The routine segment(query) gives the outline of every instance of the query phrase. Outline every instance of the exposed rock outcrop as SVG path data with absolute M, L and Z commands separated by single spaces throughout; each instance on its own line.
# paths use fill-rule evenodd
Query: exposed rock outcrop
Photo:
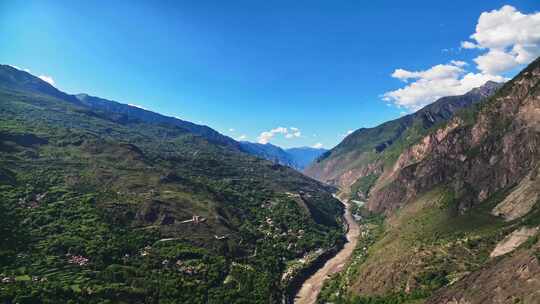
M 540 116 L 540 69 L 538 60 L 524 71 L 512 82 L 504 86 L 499 93 L 479 110 L 473 122 L 466 121 L 466 115 L 453 118 L 445 127 L 424 137 L 421 141 L 401 154 L 393 170 L 391 181 L 383 187 L 375 187 L 368 203 L 369 209 L 379 212 L 386 212 L 397 208 L 419 193 L 426 191 L 438 185 L 445 185 L 453 189 L 457 197 L 462 198 L 458 208 L 462 211 L 474 204 L 483 201 L 496 192 L 518 185 L 538 164 L 540 152 L 540 133 L 538 127 Z M 514 196 L 519 197 L 518 192 Z
M 538 178 L 538 170 L 534 170 L 530 174 L 522 179 L 518 186 L 501 202 L 492 210 L 492 214 L 503 217 L 507 221 L 511 221 L 521 217 L 528 213 L 538 201 L 540 198 L 540 184 Z
M 502 241 L 498 243 L 494 250 L 491 252 L 490 257 L 495 257 L 503 255 L 513 251 L 522 244 L 530 237 L 534 236 L 538 231 L 538 227 L 533 228 L 525 227 L 520 228 L 514 231 L 506 237 Z
M 348 191 L 352 184 L 360 178 L 377 171 L 377 175 L 381 175 L 385 160 L 392 158 L 392 154 L 399 153 L 403 146 L 407 146 L 411 141 L 425 133 L 432 127 L 447 121 L 462 109 L 469 107 L 480 102 L 486 98 L 493 95 L 502 85 L 491 81 L 478 88 L 474 89 L 463 95 L 444 97 L 414 113 L 382 124 L 373 128 L 364 128 L 357 130 L 348 136 L 337 146 L 324 154 L 304 171 L 309 176 L 339 187 L 344 191 Z

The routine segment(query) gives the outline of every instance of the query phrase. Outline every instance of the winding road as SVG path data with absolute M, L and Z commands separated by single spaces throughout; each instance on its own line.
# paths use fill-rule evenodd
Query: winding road
M 348 202 L 339 198 L 340 197 L 334 196 L 337 198 L 346 206 L 345 219 L 348 224 L 349 229 L 346 235 L 347 241 L 348 241 L 341 250 L 335 256 L 330 259 L 315 273 L 304 282 L 301 288 L 295 297 L 294 304 L 311 304 L 316 302 L 317 297 L 321 290 L 324 282 L 328 277 L 342 270 L 349 259 L 357 243 L 359 234 L 360 233 L 358 224 L 354 219 L 350 211 L 350 207 Z

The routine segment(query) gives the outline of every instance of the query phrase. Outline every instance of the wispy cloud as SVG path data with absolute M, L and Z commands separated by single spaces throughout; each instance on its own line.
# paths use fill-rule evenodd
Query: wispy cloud
M 257 138 L 258 142 L 264 144 L 268 143 L 275 136 L 279 134 L 282 134 L 285 138 L 290 139 L 301 137 L 301 132 L 299 128 L 293 127 L 288 128 L 284 127 L 278 127 L 267 131 L 265 131 L 261 133 L 260 134 Z
M 353 130 L 347 130 L 345 133 L 341 134 L 339 134 L 339 137 L 343 138 L 349 135 L 355 131 Z
M 26 68 L 22 68 L 15 65 L 9 65 L 12 67 L 21 71 L 25 71 L 26 72 L 31 73 L 31 70 Z
M 285 135 L 285 137 L 290 139 L 292 138 L 299 137 L 301 136 L 301 132 L 298 128 L 294 127 L 290 127 L 290 131 Z
M 53 86 L 56 84 L 54 79 L 52 76 L 44 74 L 40 75 L 37 76 L 37 77 Z M 23 68 L 16 65 L 8 65 L 18 70 L 28 72 L 26 73 L 31 73 L 31 70 L 27 68 Z
M 288 132 L 287 128 L 282 127 L 278 127 L 273 129 L 272 129 L 269 131 L 265 131 L 261 133 L 258 137 L 258 142 L 262 144 L 266 144 L 267 143 L 277 134 L 287 134 Z
M 127 105 L 138 108 L 145 110 L 149 110 L 148 109 L 140 105 L 135 104 L 131 104 L 131 103 Z M 181 118 L 179 118 L 175 116 L 175 118 L 179 119 Z
M 401 80 L 409 84 L 397 90 L 387 92 L 383 95 L 382 99 L 393 104 L 411 111 L 417 110 L 441 97 L 463 94 L 472 89 L 480 86 L 490 80 L 499 82 L 506 81 L 505 77 L 501 76 L 488 74 L 468 72 L 464 69 L 466 62 L 453 60 L 451 62 L 434 66 L 426 70 L 416 71 L 411 71 L 403 69 L 396 69 L 391 76 Z
M 55 82 L 52 76 L 44 75 L 39 75 L 38 77 L 42 80 L 48 83 L 53 86 L 55 85 Z
M 319 143 L 314 144 L 312 147 L 318 149 L 323 147 L 324 145 L 323 144 L 319 142 Z

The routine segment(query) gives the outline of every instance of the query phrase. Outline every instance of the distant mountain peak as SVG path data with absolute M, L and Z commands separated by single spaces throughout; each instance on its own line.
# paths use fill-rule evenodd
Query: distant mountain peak
M 328 150 L 325 149 L 320 149 L 308 147 L 301 147 L 284 149 L 270 143 L 263 144 L 246 141 L 241 141 L 241 149 L 245 152 L 295 169 L 301 171 L 322 154 Z
M 479 87 L 473 89 L 466 93 L 467 94 L 478 94 L 485 97 L 493 95 L 496 90 L 497 90 L 504 85 L 504 83 L 500 83 L 493 81 L 489 80 L 483 85 Z

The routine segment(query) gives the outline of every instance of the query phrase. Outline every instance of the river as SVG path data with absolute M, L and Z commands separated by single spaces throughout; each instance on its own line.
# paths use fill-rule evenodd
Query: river
M 345 205 L 346 209 L 345 215 L 344 217 L 349 227 L 346 237 L 348 242 L 344 246 L 335 256 L 330 259 L 318 270 L 303 283 L 301 288 L 295 297 L 294 304 L 311 304 L 316 302 L 317 297 L 321 290 L 324 282 L 328 277 L 342 270 L 345 266 L 357 244 L 358 238 L 360 232 L 358 224 L 354 219 L 350 211 L 350 206 L 348 201 L 341 199 L 339 200 Z

